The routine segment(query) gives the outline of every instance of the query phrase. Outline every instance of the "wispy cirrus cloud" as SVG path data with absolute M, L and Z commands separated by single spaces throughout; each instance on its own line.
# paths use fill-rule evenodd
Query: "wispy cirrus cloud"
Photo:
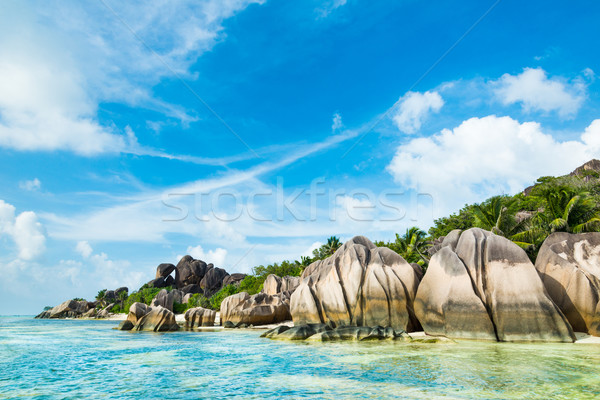
M 223 36 L 223 21 L 253 3 L 262 3 L 261 0 L 206 1 L 202 2 L 184 1 L 172 3 L 118 2 L 106 0 L 84 4 L 76 1 L 44 3 L 34 7 L 29 3 L 14 2 L 5 4 L 0 19 L 0 146 L 21 151 L 66 151 L 85 156 L 107 153 L 127 152 L 132 145 L 131 137 L 124 132 L 124 128 L 100 122 L 97 115 L 101 102 L 113 102 L 157 111 L 186 123 L 198 118 L 181 107 L 164 101 L 152 93 L 152 87 L 163 79 L 184 76 L 188 79 L 194 79 L 188 68 L 200 56 L 215 45 Z

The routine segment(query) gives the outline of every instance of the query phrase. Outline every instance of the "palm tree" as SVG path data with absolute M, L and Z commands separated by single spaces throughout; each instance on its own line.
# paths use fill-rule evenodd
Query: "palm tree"
M 329 255 L 333 255 L 338 248 L 342 245 L 338 237 L 333 236 L 329 238 L 328 237 L 326 245 L 325 246 L 326 253 Z
M 521 213 L 517 219 L 516 212 L 512 207 L 516 201 L 506 196 L 495 196 L 480 204 L 475 204 L 472 208 L 475 221 L 475 226 L 490 231 L 495 234 L 509 239 L 521 247 L 526 249 L 532 246 L 534 243 L 528 240 L 528 236 L 522 234 L 531 228 L 531 223 L 532 213 Z
M 597 231 L 600 227 L 600 213 L 596 202 L 586 191 L 578 191 L 566 186 L 560 186 L 558 187 L 550 187 L 543 190 L 539 195 L 544 201 L 544 207 L 543 212 L 538 213 L 539 218 L 538 221 L 545 229 L 548 233 L 557 232 L 563 232 L 578 233 L 592 231 Z
M 333 236 L 328 238 L 326 243 L 319 248 L 313 251 L 313 259 L 316 260 L 324 259 L 334 254 L 337 249 L 342 245 L 338 237 Z
M 417 263 L 421 265 L 428 263 L 428 259 L 424 254 L 429 244 L 425 239 L 427 234 L 417 227 L 411 227 L 406 230 L 405 234 L 402 235 L 396 234 L 396 238 L 394 242 L 383 244 L 399 254 L 409 263 Z

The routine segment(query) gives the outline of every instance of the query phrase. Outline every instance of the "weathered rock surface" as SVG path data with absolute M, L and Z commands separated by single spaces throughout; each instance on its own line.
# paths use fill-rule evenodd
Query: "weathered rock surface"
M 152 307 L 159 306 L 163 307 L 169 310 L 169 311 L 173 311 L 173 304 L 178 303 L 182 304 L 184 296 L 182 292 L 176 289 L 175 289 L 168 292 L 165 288 L 158 293 L 152 301 L 151 304 Z
M 263 284 L 263 292 L 270 295 L 273 295 L 284 292 L 288 292 L 290 296 L 300 284 L 301 278 L 288 276 L 282 277 L 272 274 L 268 275 Z
M 185 314 L 185 329 L 192 329 L 203 326 L 214 326 L 216 315 L 216 311 L 199 307 L 196 308 L 188 309 Z
M 175 272 L 175 265 L 168 263 L 163 263 L 157 266 L 156 274 L 155 278 L 165 278 L 170 275 L 174 270 Z
M 185 294 L 190 294 L 203 293 L 203 291 L 199 284 L 191 284 L 186 286 L 185 286 L 178 290 Z
M 116 304 L 112 303 L 105 307 L 97 313 L 96 318 L 101 319 L 108 318 L 111 314 L 111 312 L 110 312 L 115 305 Z
M 443 247 L 450 247 L 452 251 L 454 251 L 460 237 L 462 230 L 456 229 L 450 232 L 445 236 L 438 238 L 433 242 L 431 247 L 427 251 L 430 256 L 432 256 Z
M 220 312 L 221 323 L 224 324 L 228 321 L 236 325 L 242 324 L 253 325 L 262 325 L 286 321 L 291 319 L 288 306 L 280 296 L 272 296 L 261 292 L 250 297 L 246 292 L 242 292 L 224 299 L 221 305 Z
M 236 284 L 240 282 L 247 276 L 246 274 L 238 273 L 233 273 L 233 274 L 225 276 L 222 283 L 222 287 L 224 287 L 232 284 Z
M 358 341 L 381 340 L 410 340 L 410 336 L 404 330 L 396 331 L 390 327 L 383 327 L 379 326 L 375 327 L 359 326 L 342 326 L 335 328 L 325 324 L 308 324 L 291 327 L 279 326 L 270 330 L 260 336 L 273 339 L 296 340 L 333 341 Z
M 595 336 L 600 336 L 600 233 L 571 234 L 567 233 L 554 233 L 547 238 L 539 251 L 535 266 L 544 284 L 549 295 L 565 315 L 575 331 L 588 333 Z
M 223 281 L 229 274 L 224 269 L 218 268 L 209 268 L 199 284 L 203 290 L 206 297 L 210 297 L 222 288 Z
M 176 321 L 175 316 L 172 312 L 165 308 L 160 306 L 150 308 L 150 311 L 139 319 L 133 328 L 134 331 L 152 331 L 156 332 L 177 331 L 179 327 Z
M 94 308 L 94 303 L 87 302 L 86 300 L 76 301 L 78 300 L 68 300 L 51 309 L 40 314 L 35 318 L 50 318 L 54 319 L 63 318 L 76 318 L 80 317 L 89 311 L 90 308 Z
M 194 259 L 190 256 L 186 254 L 179 262 L 176 268 L 175 284 L 178 289 L 191 284 L 200 284 L 208 269 L 213 268 L 212 264 L 207 264 L 203 261 Z
M 163 288 L 171 286 L 172 287 L 175 283 L 175 279 L 170 275 L 166 276 L 168 277 L 160 277 L 146 283 L 147 286 L 151 288 Z
M 291 297 L 290 304 L 294 325 L 316 324 L 325 323 L 335 326 L 382 326 L 407 331 L 420 330 L 420 325 L 414 314 L 413 304 L 419 282 L 419 278 L 416 270 L 399 255 L 388 248 L 378 248 L 365 237 L 357 236 L 340 247 L 333 256 L 313 263 L 306 268 L 302 276 L 302 281 Z
M 427 334 L 458 338 L 489 339 L 503 341 L 540 341 L 573 342 L 575 338 L 571 327 L 562 313 L 548 295 L 537 272 L 524 251 L 509 240 L 474 227 L 462 233 L 454 249 L 452 245 L 442 246 L 432 258 L 428 269 L 420 285 L 415 302 L 415 312 Z
M 135 326 L 139 320 L 145 315 L 150 312 L 151 308 L 147 305 L 143 303 L 136 302 L 131 305 L 128 313 L 127 320 L 131 322 Z
M 239 306 L 250 298 L 249 294 L 245 292 L 241 292 L 227 297 L 222 301 L 220 308 L 220 320 L 222 325 L 225 326 L 225 321 L 230 321 L 233 314 L 233 310 Z M 232 323 L 234 326 L 236 325 Z

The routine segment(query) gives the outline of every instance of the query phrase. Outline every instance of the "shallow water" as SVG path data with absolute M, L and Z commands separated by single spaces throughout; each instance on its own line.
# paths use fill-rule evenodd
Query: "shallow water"
M 111 329 L 119 323 L 111 321 L 35 320 L 29 317 L 0 317 L 0 398 L 78 399 L 83 398 L 145 399 L 234 398 L 389 398 L 426 399 L 437 398 L 460 399 L 482 398 L 487 399 L 571 399 L 600 398 L 600 344 L 521 344 L 466 342 L 446 344 L 370 343 L 317 343 L 283 342 L 260 338 L 260 331 L 181 332 L 164 334 L 123 332 Z

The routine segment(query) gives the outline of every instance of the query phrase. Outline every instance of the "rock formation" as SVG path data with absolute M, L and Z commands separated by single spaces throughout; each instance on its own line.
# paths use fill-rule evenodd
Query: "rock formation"
M 291 297 L 290 304 L 292 317 L 295 325 L 328 323 L 334 326 L 376 326 L 391 327 L 398 330 L 413 331 L 421 328 L 414 314 L 413 303 L 417 290 L 419 279 L 415 269 L 399 255 L 388 248 L 378 248 L 365 237 L 357 236 L 343 245 L 329 258 L 317 261 L 308 266 L 302 275 L 302 281 Z
M 159 265 L 158 265 L 155 278 L 165 278 L 169 276 L 174 270 L 175 272 L 175 265 L 168 263 L 163 263 Z
M 214 326 L 216 316 L 216 312 L 213 310 L 207 309 L 200 307 L 188 309 L 185 314 L 185 329 L 192 329 L 204 326 Z
M 128 315 L 127 320 L 122 322 L 119 326 L 119 330 L 150 331 L 158 332 L 173 331 L 177 331 L 179 327 L 172 312 L 161 306 L 150 307 L 142 303 L 134 303 L 130 308 Z
M 241 282 L 247 275 L 246 274 L 238 273 L 233 273 L 233 274 L 225 276 L 222 283 L 222 287 L 224 287 L 233 284 L 237 284 Z
M 59 305 L 47 311 L 44 311 L 35 318 L 49 318 L 53 319 L 66 318 L 78 318 L 87 313 L 90 309 L 95 307 L 95 303 L 88 302 L 85 300 L 67 300 Z
M 209 269 L 213 268 L 212 264 L 207 264 L 203 261 L 194 259 L 190 256 L 186 254 L 179 262 L 176 268 L 175 286 L 179 288 L 192 284 L 196 284 L 200 285 L 200 283 Z
M 547 238 L 539 251 L 535 266 L 544 284 L 549 295 L 565 315 L 575 331 L 588 333 L 600 337 L 600 233 L 571 234 L 567 233 L 554 233 Z
M 282 277 L 272 274 L 268 275 L 263 284 L 263 292 L 270 295 L 273 295 L 284 292 L 288 292 L 290 296 L 300 284 L 301 278 L 288 276 Z
M 163 307 L 169 310 L 169 311 L 173 311 L 173 304 L 178 303 L 182 304 L 184 295 L 182 291 L 176 289 L 169 291 L 163 289 L 158 293 L 152 301 L 151 304 L 152 307 L 159 306 Z
M 175 319 L 175 315 L 170 311 L 163 307 L 158 306 L 156 307 L 152 307 L 149 312 L 140 318 L 133 328 L 134 331 L 152 331 L 156 332 L 177 331 L 179 327 Z
M 221 304 L 220 313 L 221 322 L 224 326 L 226 322 L 231 322 L 234 326 L 242 324 L 251 325 L 262 325 L 280 322 L 290 320 L 291 316 L 289 312 L 289 307 L 281 297 L 277 295 L 269 295 L 264 293 L 260 293 L 250 296 L 245 291 L 225 298 Z
M 415 312 L 427 334 L 458 338 L 486 339 L 504 341 L 542 341 L 571 342 L 575 339 L 571 327 L 562 313 L 548 295 L 535 268 L 521 248 L 507 239 L 477 228 L 463 232 L 455 246 L 453 241 L 444 246 L 432 257 L 427 271 L 420 285 L 415 302 Z
M 214 267 L 207 270 L 206 273 L 202 279 L 199 284 L 203 290 L 206 297 L 210 297 L 222 288 L 223 281 L 229 274 L 223 269 Z

